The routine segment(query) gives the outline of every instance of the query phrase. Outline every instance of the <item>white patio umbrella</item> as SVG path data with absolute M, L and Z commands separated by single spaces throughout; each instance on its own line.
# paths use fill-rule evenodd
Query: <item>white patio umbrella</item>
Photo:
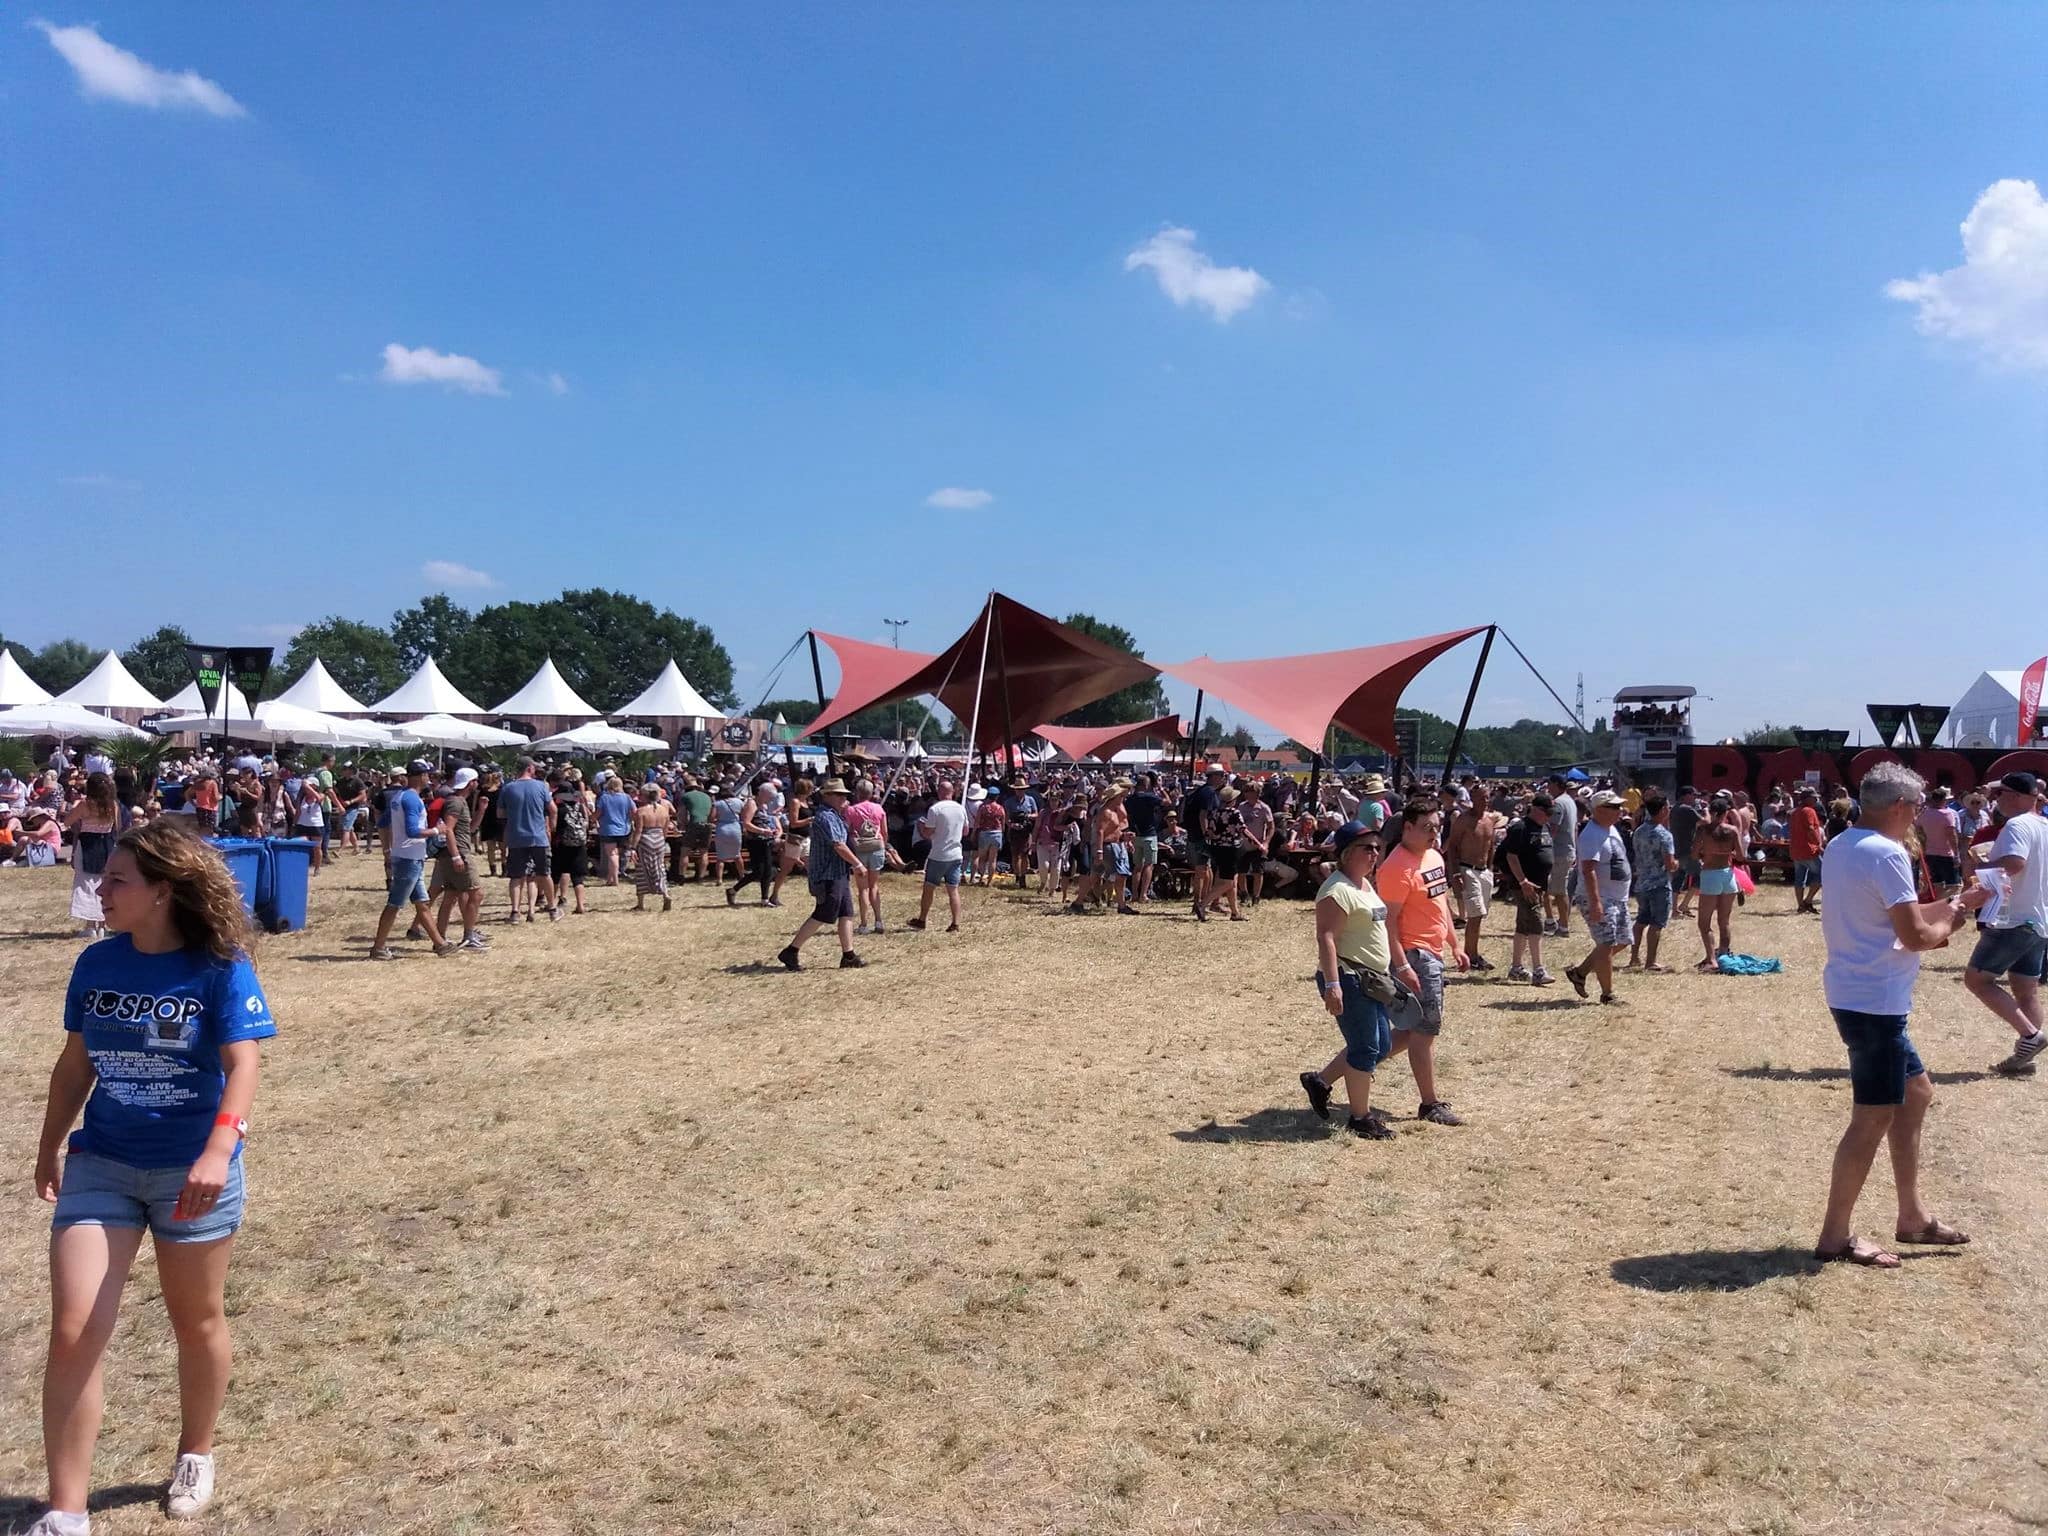
M 516 732 L 436 713 L 407 723 L 397 728 L 408 738 L 423 744 L 443 748 L 526 746 L 528 738 Z
M 0 736 L 54 736 L 69 740 L 149 739 L 149 733 L 79 705 L 54 700 L 46 703 L 25 705 L 0 711 Z
M 643 735 L 597 721 L 528 743 L 532 751 L 556 753 L 593 753 L 602 752 L 625 753 L 652 751 L 668 752 L 671 746 L 662 738 Z
M 411 740 L 407 727 L 388 727 L 365 721 L 347 720 L 272 699 L 256 706 L 251 719 L 229 721 L 224 729 L 218 716 L 196 715 L 176 716 L 150 722 L 156 731 L 166 734 L 182 731 L 195 731 L 247 741 L 381 749 L 401 745 Z

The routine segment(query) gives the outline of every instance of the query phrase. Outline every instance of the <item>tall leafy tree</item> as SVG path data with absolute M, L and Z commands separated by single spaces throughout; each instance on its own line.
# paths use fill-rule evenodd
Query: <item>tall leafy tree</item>
M 647 685 L 665 656 L 671 656 L 705 698 L 725 709 L 736 703 L 731 658 L 706 626 L 630 595 L 604 589 L 571 590 L 542 603 L 510 602 L 481 609 L 446 661 L 452 679 L 487 708 L 518 690 L 549 655 L 579 694 L 596 709 L 617 709 Z
M 1130 723 L 1156 717 L 1167 712 L 1167 701 L 1163 687 L 1156 678 L 1132 685 L 1063 715 L 1055 724 L 1082 727 Z M 1123 627 L 1101 621 L 1086 613 L 1072 613 L 1063 622 L 1097 640 L 1142 659 L 1145 653 L 1137 648 L 1134 637 Z
M 395 689 L 404 677 L 394 639 L 385 629 L 339 616 L 329 616 L 298 630 L 279 665 L 273 667 L 267 692 L 275 696 L 302 676 L 317 656 L 335 680 L 360 702 L 368 706 Z
M 87 676 L 98 662 L 101 654 L 77 639 L 68 637 L 48 643 L 23 663 L 33 679 L 54 695 L 70 688 Z
M 443 593 L 427 595 L 414 607 L 394 613 L 391 635 L 397 649 L 400 665 L 409 677 L 430 657 L 445 662 L 455 654 L 474 622 L 472 614 Z
M 193 680 L 185 649 L 191 642 L 188 634 L 181 626 L 165 625 L 138 640 L 120 655 L 121 662 L 140 683 L 161 698 L 168 699 Z

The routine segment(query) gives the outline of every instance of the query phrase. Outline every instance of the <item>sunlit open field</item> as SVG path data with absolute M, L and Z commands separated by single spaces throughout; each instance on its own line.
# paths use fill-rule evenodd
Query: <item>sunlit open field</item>
M 864 939 L 869 970 L 839 973 L 821 939 L 801 976 L 764 967 L 801 912 L 728 909 L 713 890 L 684 884 L 672 914 L 631 914 L 631 890 L 593 889 L 594 913 L 559 925 L 494 926 L 490 955 L 368 963 L 374 860 L 320 876 L 311 931 L 264 942 L 257 963 L 279 1016 L 251 1141 L 251 1210 L 229 1288 L 240 1358 L 218 1448 L 222 1494 L 208 1528 L 240 1532 L 1999 1532 L 2048 1526 L 2044 1331 L 2048 1085 L 1987 1076 L 2010 1039 L 1957 985 L 1958 950 L 1928 965 L 1915 1035 L 1939 1082 L 1925 1184 L 1939 1212 L 1977 1235 L 1965 1252 L 1915 1251 L 1896 1274 L 1810 1263 L 1828 1156 L 1850 1099 L 1841 1052 L 1819 998 L 1819 928 L 1771 886 L 1737 916 L 1736 947 L 1785 959 L 1779 978 L 1624 977 L 1622 1010 L 1487 979 L 1453 984 L 1439 1070 L 1466 1128 L 1418 1125 L 1405 1066 L 1380 1075 L 1399 1138 L 1361 1144 L 1309 1116 L 1294 1075 L 1330 1055 L 1336 1032 L 1307 984 L 1313 923 L 1306 902 L 1267 902 L 1248 924 L 1196 927 L 1179 906 L 1135 918 L 1055 916 L 1033 898 L 971 891 L 967 931 Z M 34 1137 L 70 959 L 64 870 L 0 872 L 0 1159 L 13 1197 L 0 1238 L 0 1530 L 38 1512 L 46 1215 L 28 1188 Z M 152 1531 L 177 1432 L 171 1346 L 145 1256 L 110 1358 L 96 1530 Z M 1860 1229 L 1890 1239 L 1890 1172 L 1879 1166 Z M 1698 950 L 1677 928 L 1666 957 L 1688 967 Z M 887 885 L 899 925 L 914 887 Z

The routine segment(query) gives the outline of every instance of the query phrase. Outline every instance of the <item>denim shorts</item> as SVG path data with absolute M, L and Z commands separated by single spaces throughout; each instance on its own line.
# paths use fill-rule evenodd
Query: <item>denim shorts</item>
M 1663 930 L 1668 924 L 1672 909 L 1672 889 L 1668 886 L 1641 890 L 1637 896 L 1637 926 Z
M 1865 1106 L 1895 1106 L 1903 1104 L 1907 1080 L 1926 1071 L 1907 1032 L 1907 1015 L 1880 1015 L 1842 1009 L 1830 1009 L 1839 1033 L 1848 1049 L 1853 1103 Z
M 1349 970 L 1339 967 L 1339 981 L 1343 1010 L 1338 1017 L 1338 1024 L 1345 1043 L 1345 1062 L 1348 1069 L 1369 1073 L 1391 1053 L 1391 1032 L 1386 1008 L 1367 994 L 1359 978 Z
M 1104 851 L 1107 872 L 1118 876 L 1129 875 L 1131 871 L 1128 850 L 1122 841 L 1106 844 Z
M 870 853 L 862 853 L 858 855 L 862 862 L 864 868 L 872 872 L 879 872 L 885 869 L 887 860 L 886 850 L 878 849 Z
M 392 858 L 389 862 L 389 881 L 387 897 L 387 908 L 400 909 L 412 903 L 424 903 L 430 900 L 424 876 L 425 860 Z
M 189 1173 L 189 1166 L 143 1170 L 96 1154 L 69 1153 L 62 1169 L 58 1199 L 53 1218 L 54 1230 L 78 1225 L 146 1229 L 160 1242 L 191 1243 L 209 1242 L 231 1236 L 241 1224 L 245 1206 L 244 1159 L 238 1155 L 231 1160 L 228 1178 L 212 1210 L 182 1221 L 172 1216 Z
M 1738 894 L 1739 890 L 1733 866 L 1716 869 L 1702 868 L 1699 874 L 1698 892 L 1704 896 L 1730 896 Z
M 1801 890 L 1820 887 L 1821 881 L 1821 864 L 1819 858 L 1794 860 L 1792 867 L 1793 882 L 1796 889 Z
M 991 850 L 1000 850 L 1003 839 L 1000 832 L 992 830 L 985 830 L 978 833 L 976 843 L 977 852 Z
M 1603 899 L 1601 920 L 1597 923 L 1591 918 L 1589 904 L 1581 903 L 1580 910 L 1585 913 L 1590 937 L 1596 945 L 1612 948 L 1629 946 L 1633 939 L 1633 927 L 1630 920 L 1628 897 Z
M 2007 928 L 1986 928 L 1981 934 L 1968 962 L 1968 969 L 1994 976 L 2009 974 L 2025 979 L 2040 979 L 2043 974 L 2044 950 L 2048 950 L 2048 940 L 2027 926 Z
M 924 867 L 924 883 L 929 886 L 958 886 L 961 880 L 963 860 L 958 858 L 943 860 L 927 858 Z
M 1444 989 L 1442 960 L 1435 952 L 1412 948 L 1405 951 L 1405 957 L 1416 975 L 1419 991 L 1411 991 L 1396 978 L 1394 983 L 1400 995 L 1392 1006 L 1395 1027 L 1430 1036 L 1440 1035 L 1443 1018 Z
M 807 882 L 809 892 L 815 902 L 811 920 L 823 925 L 833 925 L 842 920 L 852 920 L 856 915 L 850 879 L 841 879 L 829 882 Z

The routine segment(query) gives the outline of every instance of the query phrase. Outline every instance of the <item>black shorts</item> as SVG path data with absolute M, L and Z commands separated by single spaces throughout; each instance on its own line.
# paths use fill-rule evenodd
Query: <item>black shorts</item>
M 557 877 L 566 876 L 571 880 L 573 886 L 582 886 L 586 883 L 589 861 L 589 853 L 587 844 L 568 845 L 556 845 L 553 855 L 553 872 Z
M 810 883 L 809 889 L 814 899 L 813 921 L 828 925 L 855 918 L 855 911 L 850 880 L 839 880 L 825 884 Z
M 1948 886 L 1962 883 L 1956 857 L 1928 854 L 1925 857 L 1930 882 L 1936 886 Z
M 1240 868 L 1240 849 L 1228 848 L 1210 845 L 1210 862 L 1212 871 L 1217 877 L 1234 878 Z
M 550 877 L 550 865 L 549 848 L 528 846 L 507 849 L 504 860 L 504 869 L 506 876 L 512 879 L 531 877 L 545 879 Z

